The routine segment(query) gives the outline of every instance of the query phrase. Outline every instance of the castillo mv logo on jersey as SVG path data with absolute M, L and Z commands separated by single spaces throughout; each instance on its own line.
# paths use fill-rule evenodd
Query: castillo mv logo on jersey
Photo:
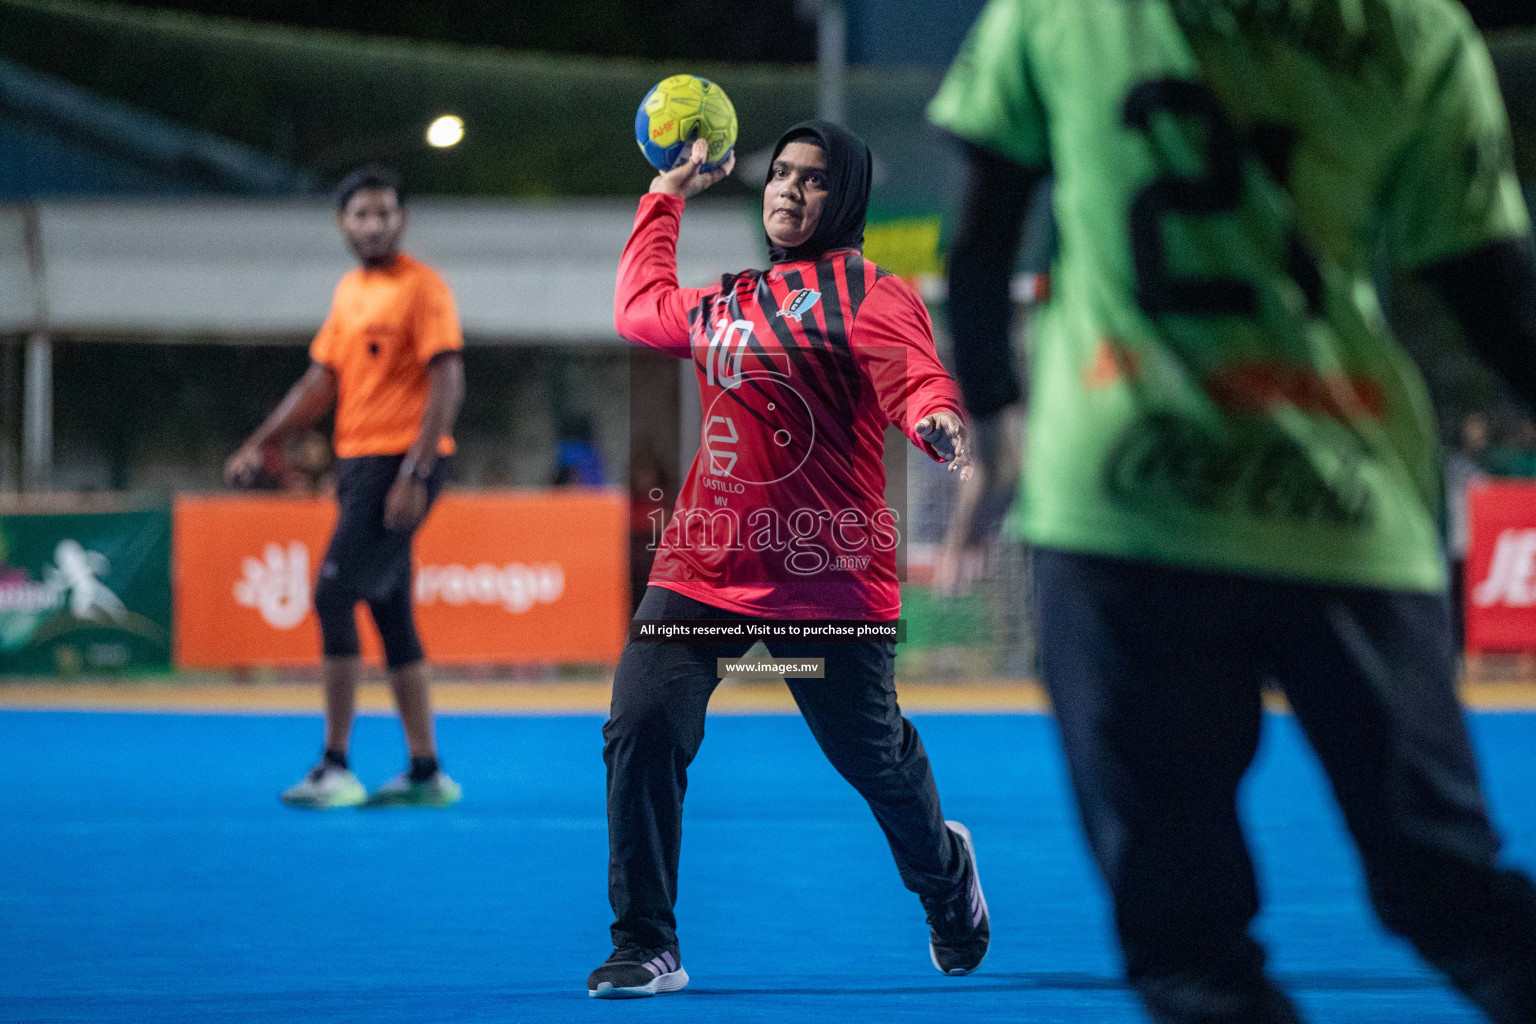
M 797 323 L 801 321 L 803 316 L 813 308 L 819 300 L 821 293 L 817 290 L 801 288 L 792 291 L 786 296 L 779 313 L 780 316 L 794 319 Z

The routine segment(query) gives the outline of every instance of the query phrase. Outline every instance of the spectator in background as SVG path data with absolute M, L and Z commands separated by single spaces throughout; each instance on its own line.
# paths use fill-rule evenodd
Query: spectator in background
M 1453 631 L 1456 650 L 1463 650 L 1465 633 L 1464 594 L 1465 566 L 1470 543 L 1470 522 L 1468 492 L 1472 485 L 1486 478 L 1480 463 L 1488 447 L 1489 424 L 1486 415 L 1480 412 L 1472 412 L 1463 419 L 1460 439 L 1456 446 L 1448 448 L 1445 460 L 1447 558 L 1450 570 L 1450 589 Z
M 560 436 L 557 443 L 556 466 L 553 482 L 554 486 L 600 486 L 606 481 L 602 461 L 593 441 L 593 432 L 590 418 L 585 415 L 575 415 L 566 418 L 562 425 Z
M 245 490 L 275 491 L 306 495 L 329 495 L 334 493 L 334 457 L 329 443 L 322 434 L 313 430 L 285 444 L 279 439 L 268 439 L 259 446 L 259 464 L 253 463 L 240 482 Z
M 1507 424 L 1502 431 L 1499 444 L 1485 446 L 1481 453 L 1480 464 L 1489 475 L 1505 477 L 1536 477 L 1536 424 L 1522 417 Z M 1487 429 L 1486 422 L 1482 428 L 1486 437 Z
M 335 494 L 335 458 L 330 443 L 320 431 L 308 431 L 293 444 L 284 479 L 285 490 L 312 496 L 329 496 Z
M 284 489 L 287 464 L 286 456 L 281 445 L 272 444 L 263 447 L 260 468 L 252 481 L 250 489 L 279 491 Z

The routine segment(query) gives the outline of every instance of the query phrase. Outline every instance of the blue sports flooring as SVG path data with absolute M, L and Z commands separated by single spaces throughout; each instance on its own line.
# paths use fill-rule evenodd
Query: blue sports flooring
M 447 717 L 440 721 L 441 746 L 467 797 L 453 810 L 305 813 L 280 807 L 275 794 L 304 770 L 319 744 L 318 718 L 0 713 L 0 1021 L 584 1022 L 589 1021 L 939 1021 L 1130 1022 L 1143 1020 L 1119 978 L 1102 896 L 1075 825 L 1051 720 L 1035 716 L 920 716 L 948 813 L 973 829 L 993 918 L 993 951 L 976 976 L 944 979 L 930 966 L 921 907 L 901 886 L 880 834 L 860 799 L 827 767 L 798 717 L 712 717 L 688 798 L 679 910 L 683 957 L 694 982 L 683 994 L 617 1004 L 587 999 L 583 979 L 608 953 L 602 768 L 598 718 Z M 1244 800 L 1268 901 L 1260 926 L 1280 976 L 1315 1023 L 1452 1024 L 1480 1019 L 1371 919 L 1361 897 L 1361 878 L 1321 779 L 1291 719 L 1272 717 Z M 1473 719 L 1488 790 L 1514 862 L 1536 867 L 1536 715 L 1486 714 Z M 353 763 L 372 785 L 399 769 L 404 751 L 394 720 L 368 717 L 359 721 Z

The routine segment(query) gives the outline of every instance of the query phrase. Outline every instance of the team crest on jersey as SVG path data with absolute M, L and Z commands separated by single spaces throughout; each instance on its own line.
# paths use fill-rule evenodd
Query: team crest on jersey
M 811 310 L 819 300 L 821 294 L 818 290 L 801 288 L 793 290 L 786 296 L 779 313 L 780 316 L 794 319 L 797 323 L 801 322 L 802 316 Z

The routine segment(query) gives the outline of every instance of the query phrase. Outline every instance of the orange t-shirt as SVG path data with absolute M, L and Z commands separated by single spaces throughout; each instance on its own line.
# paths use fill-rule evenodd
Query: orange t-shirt
M 419 435 L 428 394 L 427 363 L 438 353 L 462 350 L 463 338 L 453 298 L 445 281 L 433 269 L 402 252 L 387 269 L 356 268 L 345 275 L 336 288 L 330 313 L 311 345 L 310 358 L 331 368 L 339 378 L 334 447 L 339 458 L 406 453 Z M 451 437 L 442 437 L 439 454 L 452 454 L 456 448 Z

